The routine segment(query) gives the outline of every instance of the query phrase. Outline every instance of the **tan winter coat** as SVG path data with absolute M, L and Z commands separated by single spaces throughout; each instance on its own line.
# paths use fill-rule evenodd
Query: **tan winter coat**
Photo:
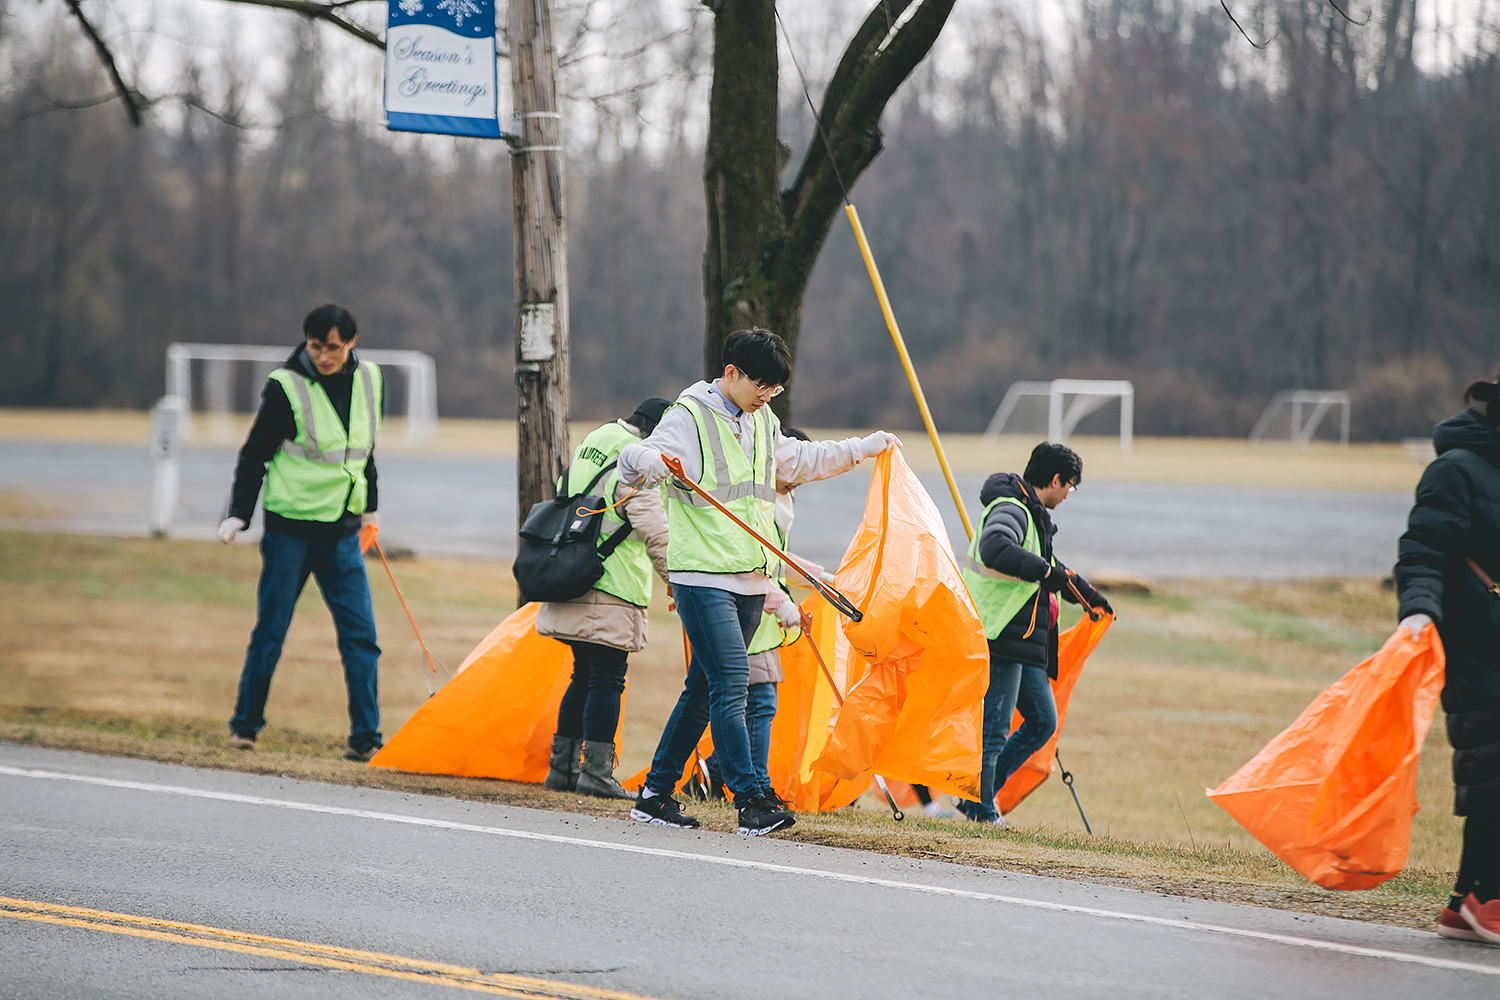
M 643 649 L 647 640 L 647 611 L 600 590 L 592 589 L 580 597 L 568 602 L 545 602 L 540 605 L 537 618 L 537 630 L 539 634 L 560 639 L 595 643 L 633 652 Z M 633 528 L 632 536 L 644 542 L 655 570 L 664 582 L 667 577 L 668 520 L 659 489 L 642 489 L 623 501 L 622 506 Z M 631 490 L 622 483 L 617 486 L 614 501 L 621 501 Z

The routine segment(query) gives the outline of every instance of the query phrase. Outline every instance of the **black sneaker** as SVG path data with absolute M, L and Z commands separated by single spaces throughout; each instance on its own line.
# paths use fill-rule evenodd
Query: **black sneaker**
M 635 821 L 656 825 L 665 825 L 681 828 L 698 828 L 700 824 L 697 819 L 682 812 L 681 804 L 672 797 L 658 794 L 648 798 L 638 796 L 630 812 L 630 818 Z
M 383 743 L 376 737 L 375 739 L 363 740 L 358 743 L 346 743 L 344 758 L 351 761 L 362 762 L 369 762 L 383 747 Z
M 795 825 L 795 817 L 789 812 L 766 795 L 758 794 L 748 798 L 739 806 L 737 834 L 752 836 L 759 836 Z

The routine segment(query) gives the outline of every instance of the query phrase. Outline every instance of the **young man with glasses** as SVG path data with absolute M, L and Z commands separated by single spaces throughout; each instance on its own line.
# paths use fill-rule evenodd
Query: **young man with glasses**
M 782 433 L 779 421 L 767 403 L 782 391 L 790 372 L 790 353 L 781 337 L 759 328 L 734 332 L 724 343 L 722 376 L 687 387 L 646 440 L 623 447 L 617 460 L 622 483 L 647 487 L 661 485 L 669 519 L 668 567 L 672 594 L 693 652 L 685 686 L 663 732 L 649 773 L 630 816 L 638 822 L 696 828 L 699 824 L 671 796 L 706 725 L 710 726 L 719 770 L 738 807 L 738 833 L 757 836 L 793 825 L 795 819 L 778 801 L 763 792 L 753 766 L 745 717 L 749 668 L 747 648 L 759 625 L 765 600 L 775 586 L 776 557 L 694 492 L 671 481 L 662 455 L 680 458 L 684 473 L 767 538 L 775 538 L 774 503 L 777 489 L 841 474 L 900 441 L 885 431 L 838 441 L 802 441 Z
M 994 805 L 995 796 L 1014 771 L 1051 738 L 1057 727 L 1057 713 L 1049 679 L 1057 678 L 1058 594 L 1077 604 L 1067 585 L 1069 570 L 1054 557 L 1052 511 L 1078 488 L 1083 468 L 1079 456 L 1061 444 L 1043 443 L 1035 447 L 1023 475 L 996 473 L 985 482 L 980 497 L 986 513 L 962 563 L 962 574 L 979 611 L 990 652 L 990 681 L 985 697 L 979 802 L 956 801 L 956 805 L 970 820 L 1006 825 Z M 1113 613 L 1108 601 L 1082 577 L 1073 573 L 1072 581 L 1089 605 Z M 1009 734 L 1009 723 L 1017 707 L 1026 721 L 1014 734 Z

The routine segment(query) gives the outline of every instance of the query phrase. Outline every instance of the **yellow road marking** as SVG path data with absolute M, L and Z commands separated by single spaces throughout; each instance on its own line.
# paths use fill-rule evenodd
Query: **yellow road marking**
M 559 1000 L 650 1000 L 638 995 L 512 974 L 482 972 L 477 969 L 380 953 L 266 936 L 156 918 L 10 898 L 0 896 L 0 916 L 281 959 L 325 967 L 518 998 L 555 998 Z

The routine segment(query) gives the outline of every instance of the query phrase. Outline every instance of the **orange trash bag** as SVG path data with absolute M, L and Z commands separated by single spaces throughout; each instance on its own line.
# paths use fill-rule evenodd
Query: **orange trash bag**
M 840 628 L 841 616 L 815 592 L 802 601 L 802 607 L 811 615 L 812 625 L 794 644 L 779 649 L 784 679 L 778 687 L 778 708 L 772 724 L 768 769 L 774 790 L 797 812 L 833 811 L 854 802 L 869 786 L 871 778 L 869 771 L 846 780 L 814 769 L 814 764 L 827 745 L 838 699 L 814 652 L 813 642 L 837 684 L 846 686 L 851 649 Z
M 989 680 L 988 649 L 976 609 L 962 579 L 944 524 L 934 504 L 897 449 L 888 449 L 877 458 L 862 524 L 846 552 L 837 575 L 838 587 L 864 612 L 861 623 L 845 622 L 842 627 L 854 653 L 843 707 L 838 711 L 826 749 L 814 762 L 812 768 L 851 782 L 871 772 L 970 798 L 977 797 L 982 730 L 982 701 Z
M 1428 625 L 1418 641 L 1400 628 L 1378 652 L 1331 686 L 1261 752 L 1208 796 L 1293 869 L 1323 888 L 1351 890 L 1375 887 L 1400 872 L 1408 855 L 1411 823 L 1418 809 L 1416 787 L 1419 752 L 1431 723 L 1444 678 L 1444 653 L 1435 626 Z
M 1058 678 L 1051 681 L 1057 714 L 1057 727 L 1052 737 L 1014 772 L 996 796 L 996 807 L 1002 815 L 1007 815 L 1048 778 L 1054 770 L 1054 756 L 1066 718 L 1071 697 L 1087 658 L 1102 638 L 1114 620 L 1113 615 L 1101 613 L 1100 621 L 1094 622 L 1086 614 L 1073 626 L 1060 634 L 1058 644 Z M 1019 727 L 1023 718 L 1019 711 L 1014 714 L 1011 733 Z
M 409 772 L 492 778 L 538 783 L 545 779 L 559 706 L 571 676 L 572 652 L 564 642 L 537 634 L 535 627 L 538 605 L 530 602 L 505 619 L 465 659 L 451 680 L 424 703 L 373 758 L 369 765 Z M 620 747 L 618 728 L 614 742 Z

